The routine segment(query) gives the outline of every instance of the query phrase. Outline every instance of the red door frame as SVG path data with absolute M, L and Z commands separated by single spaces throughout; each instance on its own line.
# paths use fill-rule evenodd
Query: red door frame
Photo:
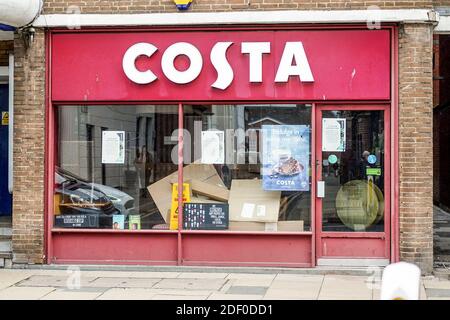
M 316 157 L 315 172 L 316 170 L 316 181 L 314 187 L 315 189 L 318 181 L 322 180 L 322 111 L 338 110 L 342 111 L 346 110 L 353 111 L 373 111 L 377 110 L 384 111 L 384 161 L 385 165 L 384 186 L 385 205 L 384 216 L 384 232 L 326 232 L 322 231 L 322 198 L 315 198 L 315 218 L 316 224 L 315 229 L 316 261 L 320 258 L 380 258 L 391 259 L 391 220 L 392 218 L 391 203 L 391 132 L 390 105 L 368 104 L 363 105 L 347 104 L 340 105 L 332 104 L 322 104 L 315 107 L 316 113 L 315 117 L 316 135 L 316 141 L 314 153 Z M 359 256 L 329 256 L 323 253 L 323 247 L 322 243 L 324 238 L 329 239 L 370 239 L 371 242 L 381 238 L 384 242 L 384 256 L 375 257 Z M 367 246 L 367 242 L 362 243 L 357 241 L 353 241 L 352 245 L 358 251 L 358 246 Z
M 107 235 L 111 232 L 99 230 L 80 231 L 72 230 L 53 230 L 53 193 L 54 185 L 53 172 L 56 161 L 57 148 L 55 135 L 57 131 L 54 114 L 57 101 L 52 101 L 51 96 L 52 89 L 51 64 L 52 33 L 65 32 L 79 32 L 106 31 L 104 32 L 131 30 L 138 32 L 143 30 L 131 28 L 125 29 L 101 28 L 79 30 L 53 29 L 46 33 L 46 103 L 45 172 L 44 213 L 45 221 L 44 244 L 45 250 L 44 260 L 48 263 L 58 263 L 53 260 L 54 244 L 54 239 L 65 234 Z M 379 103 L 390 103 L 391 135 L 385 140 L 391 142 L 390 149 L 386 149 L 387 153 L 391 152 L 391 162 L 387 162 L 390 166 L 391 180 L 386 182 L 386 186 L 391 187 L 390 194 L 390 209 L 391 223 L 389 227 L 391 234 L 386 234 L 392 241 L 389 251 L 392 262 L 399 262 L 399 231 L 398 212 L 399 208 L 398 163 L 398 29 L 393 25 L 382 26 L 391 30 L 391 100 Z M 264 233 L 269 237 L 277 236 L 292 237 L 299 239 L 312 236 L 311 247 L 311 267 L 316 266 L 317 254 L 317 216 L 316 201 L 311 202 L 311 231 L 300 233 Z M 313 28 L 344 29 L 361 28 L 361 25 L 343 24 L 341 25 L 323 25 L 319 27 L 309 25 L 249 26 L 226 27 L 234 30 L 251 29 L 306 29 Z M 182 236 L 207 234 L 207 232 L 198 232 L 185 230 L 171 231 L 143 231 L 135 233 L 136 237 L 153 234 L 174 234 L 178 237 L 177 264 L 190 264 L 183 261 L 182 246 Z M 258 232 L 229 232 L 238 236 L 255 235 L 259 237 L 264 235 Z M 312 171 L 312 199 L 315 199 L 316 170 Z M 370 104 L 370 101 L 353 101 L 347 103 L 357 109 L 359 107 L 358 103 Z M 316 145 L 316 126 L 312 125 L 312 146 Z M 312 103 L 312 124 L 316 122 L 316 105 Z M 196 28 L 191 28 L 197 30 L 216 29 L 215 27 L 203 26 Z M 312 163 L 316 162 L 316 153 L 312 151 Z M 347 101 L 330 101 L 329 103 L 341 104 Z M 176 31 L 178 28 L 161 28 L 159 29 Z M 262 101 L 245 101 L 245 103 L 262 103 Z M 82 101 L 73 101 L 74 104 L 86 104 Z M 106 261 L 95 260 L 90 263 L 101 263 Z M 198 101 L 182 101 L 186 104 L 193 103 Z M 118 101 L 107 104 L 124 104 Z M 307 103 L 310 101 L 294 101 L 298 103 Z M 104 103 L 92 103 L 92 105 L 99 105 Z M 124 230 L 124 236 L 130 233 Z M 237 262 L 237 266 L 246 264 Z M 279 266 L 275 262 L 272 266 Z M 143 101 L 143 105 L 149 101 Z M 159 101 L 151 101 L 155 104 Z M 287 103 L 292 101 L 283 101 Z

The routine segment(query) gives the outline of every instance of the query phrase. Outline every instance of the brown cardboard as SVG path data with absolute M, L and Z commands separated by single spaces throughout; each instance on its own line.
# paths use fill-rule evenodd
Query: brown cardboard
M 304 221 L 302 220 L 293 220 L 291 221 L 279 221 L 277 224 L 278 231 L 295 232 L 300 232 L 304 231 Z
M 262 181 L 258 179 L 248 180 L 241 179 L 243 180 L 232 180 L 229 198 L 230 212 L 230 221 L 241 221 L 264 222 L 277 222 L 279 214 L 281 193 L 280 191 L 265 191 L 262 187 Z
M 229 221 L 229 230 L 232 231 L 265 231 L 265 223 L 261 222 L 254 222 L 244 221 L 246 222 L 240 221 Z
M 229 191 L 226 187 L 222 187 L 211 184 L 212 183 L 203 182 L 197 179 L 191 179 L 189 182 L 193 193 L 195 193 L 201 195 L 206 196 L 211 199 L 220 201 L 225 202 L 227 202 L 229 198 Z
M 171 174 L 147 187 L 147 188 L 155 203 L 159 211 L 167 224 L 170 220 L 170 213 L 172 190 L 172 183 L 178 182 L 178 171 Z M 215 186 L 225 187 L 221 179 L 213 165 L 207 164 L 192 164 L 183 168 L 183 175 L 184 181 L 194 179 L 209 183 Z
M 221 204 L 219 203 L 224 203 L 224 202 L 213 200 L 201 198 L 193 196 L 192 198 L 191 196 L 191 201 L 189 202 L 194 203 L 217 203 Z

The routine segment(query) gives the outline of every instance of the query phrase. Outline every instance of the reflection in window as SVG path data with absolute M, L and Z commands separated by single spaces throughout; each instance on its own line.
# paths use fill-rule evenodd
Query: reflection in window
M 185 167 L 184 181 L 191 184 L 194 202 L 205 204 L 206 208 L 214 204 L 228 203 L 229 230 L 242 231 L 302 231 L 310 229 L 311 202 L 311 135 L 311 107 L 305 105 L 188 105 L 184 107 L 184 122 L 190 144 L 186 144 L 185 157 L 190 160 Z M 190 213 L 195 221 L 197 212 L 186 212 L 185 220 Z M 202 180 L 197 179 L 198 171 L 203 173 Z M 215 194 L 224 194 L 220 200 Z
M 162 106 L 150 105 L 146 106 L 66 106 L 58 108 L 59 130 L 58 162 L 55 174 L 55 227 L 137 229 L 166 228 L 166 222 L 149 193 L 147 187 L 156 181 L 176 171 L 178 167 L 173 162 L 171 157 L 172 149 L 177 142 L 172 140 L 172 135 L 178 124 L 177 106 L 168 105 Z M 109 147 L 107 158 L 113 157 L 114 149 L 121 146 L 105 138 L 105 133 L 124 132 L 124 159 L 118 163 L 105 163 L 105 153 L 105 148 Z
M 311 229 L 311 105 L 279 104 L 275 105 L 184 105 L 184 175 L 185 191 L 184 198 L 185 217 L 192 219 L 183 221 L 185 229 L 199 229 L 245 231 L 300 231 Z M 55 227 L 68 228 L 138 229 L 177 229 L 177 196 L 178 168 L 177 164 L 178 106 L 170 105 L 116 106 L 63 106 L 58 108 L 58 158 L 55 173 Z

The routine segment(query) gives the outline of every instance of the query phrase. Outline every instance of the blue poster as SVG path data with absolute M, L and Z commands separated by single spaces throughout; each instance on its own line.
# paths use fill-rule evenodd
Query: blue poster
M 310 187 L 309 184 L 310 140 L 310 127 L 305 125 L 262 125 L 262 169 L 263 189 L 270 191 L 309 191 Z

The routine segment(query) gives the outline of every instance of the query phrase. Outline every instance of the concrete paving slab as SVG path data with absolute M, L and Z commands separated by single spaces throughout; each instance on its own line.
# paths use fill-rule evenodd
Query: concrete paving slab
M 228 289 L 226 293 L 229 294 L 249 295 L 259 295 L 263 296 L 266 292 L 268 288 L 269 287 L 259 286 L 235 286 L 233 285 Z
M 333 299 L 336 297 L 340 297 L 343 299 L 372 300 L 372 287 L 366 283 L 367 277 L 359 277 L 347 276 L 339 277 L 328 275 L 326 275 L 323 282 L 319 295 L 319 299 L 326 299 L 328 300 Z
M 30 277 L 33 275 L 33 271 L 26 271 L 6 270 L 1 270 L 0 277 L 0 290 L 9 287 Z
M 200 290 L 218 290 L 225 284 L 226 280 L 224 279 L 180 279 L 164 279 L 154 285 L 154 288 L 167 289 L 179 289 Z
M 245 278 L 232 279 L 228 280 L 232 283 L 233 286 L 255 286 L 259 287 L 263 286 L 267 287 L 270 286 L 273 281 L 273 277 L 268 277 L 266 278 L 249 278 L 245 279 Z
M 297 291 L 311 291 L 316 292 L 318 293 L 322 285 L 322 281 L 296 281 L 278 280 L 274 280 L 271 285 L 269 289 L 287 289 Z
M 422 281 L 424 285 L 425 289 L 450 289 L 450 281 L 446 280 L 442 280 L 435 278 L 437 279 L 429 280 L 424 280 Z
M 117 286 L 118 287 L 127 288 L 150 288 L 154 286 L 157 283 L 163 279 L 153 278 L 119 278 L 122 279 Z
M 189 296 L 173 295 L 156 295 L 152 297 L 151 300 L 205 300 L 209 297 L 206 295 Z
M 227 279 L 244 279 L 263 280 L 272 280 L 275 278 L 276 274 L 277 273 L 269 274 L 262 274 L 242 273 L 230 273 L 227 277 Z
M 277 274 L 273 282 L 278 281 L 292 281 L 297 282 L 295 281 L 306 282 L 322 282 L 324 278 L 324 275 L 305 275 L 285 274 Z
M 426 293 L 428 297 L 445 297 L 450 299 L 450 289 L 435 289 L 429 288 L 431 289 L 426 289 Z
M 149 289 L 135 288 L 112 288 L 102 293 L 104 294 L 99 295 L 96 299 L 101 300 L 149 300 L 157 294 Z
M 82 287 L 92 287 L 109 288 L 118 287 L 120 283 L 129 278 L 121 278 L 105 277 L 101 277 L 93 280 L 89 282 L 84 286 Z
M 9 287 L 4 289 L 0 291 L 0 300 L 35 300 L 39 299 L 56 289 L 52 287 L 13 287 Z
M 103 291 L 89 291 L 73 290 L 57 289 L 42 297 L 41 300 L 93 300 L 95 299 L 102 294 L 103 294 Z
M 190 279 L 225 279 L 228 275 L 228 273 L 210 273 L 192 272 L 183 272 L 182 274 L 181 272 L 177 278 Z
M 97 277 L 122 278 L 155 278 L 159 279 L 164 278 L 177 278 L 180 274 L 180 272 L 153 272 L 137 271 L 133 272 L 121 271 L 81 271 L 84 276 L 92 277 L 99 278 Z
M 239 294 L 228 294 L 213 292 L 208 298 L 208 300 L 261 300 L 263 297 L 263 295 Z
M 273 288 L 269 288 L 266 293 L 264 297 L 265 300 L 317 300 L 319 293 L 319 289 L 315 290 L 311 290 L 305 289 L 306 290 L 289 289 Z
M 40 287 L 71 287 L 75 286 L 79 284 L 81 287 L 88 286 L 91 281 L 95 280 L 95 278 L 82 277 L 78 280 L 68 275 L 63 276 L 43 275 L 34 275 L 16 284 L 17 286 Z

